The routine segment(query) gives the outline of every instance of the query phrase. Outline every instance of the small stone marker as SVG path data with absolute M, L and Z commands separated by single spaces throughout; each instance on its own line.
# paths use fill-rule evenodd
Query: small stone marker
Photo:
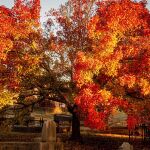
M 51 120 L 47 120 L 44 124 L 42 130 L 42 142 L 56 142 L 56 123 L 55 122 Z
M 133 146 L 131 145 L 127 142 L 123 142 L 123 143 L 119 148 L 119 150 L 133 150 Z

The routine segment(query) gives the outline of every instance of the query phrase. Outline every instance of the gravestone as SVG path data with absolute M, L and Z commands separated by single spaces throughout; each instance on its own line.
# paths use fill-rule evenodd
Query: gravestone
M 54 121 L 48 120 L 48 121 L 44 123 L 44 125 L 42 129 L 42 137 L 40 138 L 35 138 L 35 141 L 33 142 L 0 142 L 0 150 L 64 150 L 63 144 L 60 140 L 56 141 L 56 125 Z
M 123 142 L 123 143 L 119 148 L 119 150 L 133 150 L 133 146 L 131 145 L 127 142 Z
M 42 130 L 42 136 L 40 146 L 40 150 L 63 150 L 63 143 L 59 142 L 56 142 L 56 124 L 55 122 L 51 120 L 47 120 L 44 124 Z
M 56 123 L 55 122 L 51 120 L 47 120 L 44 124 L 42 130 L 42 142 L 56 142 Z

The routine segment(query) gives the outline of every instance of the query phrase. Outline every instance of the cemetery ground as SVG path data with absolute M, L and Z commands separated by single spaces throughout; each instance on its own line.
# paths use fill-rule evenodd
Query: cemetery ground
M 132 147 L 133 145 L 133 150 L 150 150 L 150 139 L 147 139 L 143 140 L 141 136 L 132 136 L 130 140 L 130 141 L 126 130 L 122 129 L 122 132 L 119 128 L 110 132 L 111 131 L 106 131 L 100 132 L 92 130 L 86 128 L 82 128 L 81 130 L 81 134 L 82 138 L 76 141 L 71 141 L 70 138 L 70 132 L 57 133 L 57 142 L 62 142 L 64 146 L 64 150 L 120 150 L 119 147 L 124 143 L 122 142 L 127 142 L 131 144 Z M 0 142 L 25 142 L 34 142 L 35 138 L 41 137 L 41 133 L 31 133 L 11 132 L 2 132 L 1 130 L 0 135 Z

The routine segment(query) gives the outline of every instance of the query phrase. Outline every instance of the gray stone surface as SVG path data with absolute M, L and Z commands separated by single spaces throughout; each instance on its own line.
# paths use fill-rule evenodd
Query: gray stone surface
M 119 150 L 133 150 L 133 146 L 131 145 L 127 142 L 123 142 L 123 143 L 119 148 Z

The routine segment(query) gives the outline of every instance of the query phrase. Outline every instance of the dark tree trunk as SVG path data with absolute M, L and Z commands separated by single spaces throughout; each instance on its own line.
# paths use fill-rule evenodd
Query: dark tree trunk
M 76 140 L 80 139 L 80 122 L 79 117 L 77 113 L 78 112 L 73 112 L 72 115 L 72 132 L 71 139 L 75 139 Z
M 79 114 L 78 110 L 78 106 L 76 105 L 71 106 L 73 107 L 69 107 L 69 111 L 72 115 L 72 129 L 71 140 L 81 140 L 80 129 L 80 121 L 79 116 L 78 112 Z

